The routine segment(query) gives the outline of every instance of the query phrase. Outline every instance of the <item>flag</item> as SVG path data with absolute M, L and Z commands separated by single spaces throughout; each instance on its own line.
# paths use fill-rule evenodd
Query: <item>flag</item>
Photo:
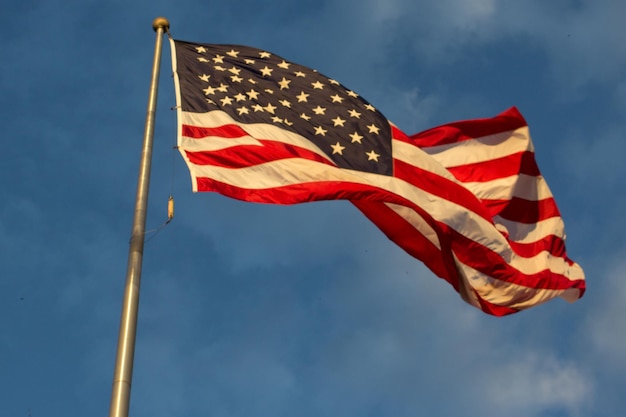
M 534 306 L 559 296 L 571 302 L 581 297 L 586 287 L 581 267 L 567 257 L 563 222 L 553 197 L 537 167 L 526 121 L 514 107 L 493 118 L 452 123 L 410 136 L 398 129 L 375 107 L 352 90 L 310 68 L 286 60 L 270 52 L 246 46 L 189 43 L 172 39 L 172 61 L 177 99 L 178 147 L 189 168 L 194 191 L 211 191 L 249 202 L 291 204 L 322 200 L 349 200 L 391 240 L 439 276 L 451 284 L 466 302 L 492 315 L 503 316 Z

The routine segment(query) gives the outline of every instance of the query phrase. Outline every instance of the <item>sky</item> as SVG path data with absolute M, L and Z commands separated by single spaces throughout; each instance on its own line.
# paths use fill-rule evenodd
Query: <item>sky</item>
M 286 207 L 245 203 L 210 193 L 192 193 L 188 172 L 174 146 L 176 137 L 175 102 L 169 45 L 164 41 L 155 138 L 130 416 L 249 417 L 394 416 L 622 417 L 626 408 L 626 291 L 625 194 L 626 116 L 626 4 L 621 0 L 452 0 L 202 1 L 128 0 L 51 2 L 31 0 L 4 4 L 1 15 L 0 109 L 2 116 L 0 171 L 0 388 L 0 417 L 108 416 L 133 209 L 155 38 L 151 23 L 157 15 L 169 18 L 173 38 L 190 41 L 249 45 L 271 51 L 291 61 L 314 68 L 359 93 L 408 134 L 453 121 L 493 116 L 516 105 L 528 121 L 539 165 L 557 201 L 566 225 L 568 255 L 584 268 L 588 292 L 573 305 L 559 299 L 511 316 L 496 319 L 466 304 L 451 287 L 398 248 L 346 201 L 322 202 Z M 176 199 L 176 218 L 164 228 L 168 195 Z

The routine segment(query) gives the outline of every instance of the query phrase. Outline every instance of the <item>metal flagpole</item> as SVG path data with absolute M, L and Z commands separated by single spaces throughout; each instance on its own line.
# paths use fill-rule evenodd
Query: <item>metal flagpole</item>
M 144 134 L 137 189 L 135 207 L 129 251 L 125 291 L 118 340 L 117 353 L 109 417 L 128 417 L 135 344 L 138 307 L 147 208 L 155 118 L 163 34 L 169 29 L 169 23 L 167 19 L 160 17 L 153 20 L 153 28 L 156 33 L 156 41 Z

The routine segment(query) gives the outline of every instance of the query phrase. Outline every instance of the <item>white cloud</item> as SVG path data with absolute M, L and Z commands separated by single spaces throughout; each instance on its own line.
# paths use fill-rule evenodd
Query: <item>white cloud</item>
M 483 397 L 488 409 L 491 409 L 494 414 L 525 417 L 542 415 L 546 410 L 566 410 L 569 416 L 583 416 L 594 389 L 588 377 L 575 365 L 558 360 L 553 357 L 526 351 L 528 352 L 512 352 L 509 361 L 501 366 L 492 368 L 481 377 L 488 381 Z

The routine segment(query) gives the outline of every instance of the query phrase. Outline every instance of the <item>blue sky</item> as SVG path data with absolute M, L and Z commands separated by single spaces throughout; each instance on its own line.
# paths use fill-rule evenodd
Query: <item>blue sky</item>
M 493 318 L 469 306 L 447 285 L 391 243 L 347 202 L 325 202 L 289 207 L 248 204 L 212 194 L 193 194 L 183 159 L 172 150 L 176 133 L 169 44 L 164 45 L 147 228 L 158 228 L 166 219 L 167 197 L 174 191 L 177 218 L 146 243 L 130 415 L 247 417 L 254 416 L 472 416 L 503 415 L 511 417 L 622 416 L 626 406 L 626 335 L 622 320 L 626 314 L 625 173 L 626 92 L 625 3 L 620 0 L 584 1 L 406 0 L 250 1 L 75 1 L 62 5 L 34 0 L 4 5 L 0 16 L 3 58 L 0 74 L 3 155 L 0 159 L 0 269 L 0 417 L 108 415 L 129 237 L 154 43 L 153 18 L 167 16 L 174 38 L 196 42 L 245 44 L 265 49 L 333 77 L 368 99 L 407 134 L 456 120 L 491 116 L 516 105 L 527 119 L 541 169 L 555 195 L 566 224 L 568 254 L 586 270 L 588 291 L 575 305 L 557 300 L 510 317 Z

